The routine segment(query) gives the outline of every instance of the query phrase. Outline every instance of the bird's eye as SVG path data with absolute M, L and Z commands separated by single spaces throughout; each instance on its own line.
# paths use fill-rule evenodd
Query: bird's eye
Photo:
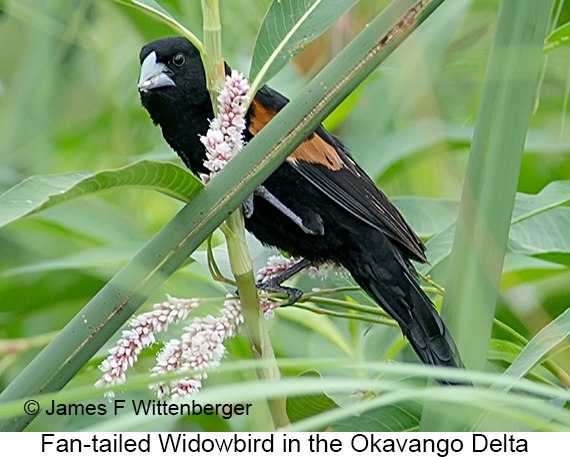
M 174 55 L 172 59 L 173 64 L 179 67 L 183 65 L 185 62 L 185 56 L 181 53 L 177 53 L 179 54 Z

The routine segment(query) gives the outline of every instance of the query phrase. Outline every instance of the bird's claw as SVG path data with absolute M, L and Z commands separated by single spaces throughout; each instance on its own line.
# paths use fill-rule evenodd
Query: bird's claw
M 303 295 L 302 290 L 290 287 L 282 286 L 281 284 L 305 268 L 312 264 L 310 260 L 302 259 L 295 264 L 284 270 L 267 280 L 256 284 L 257 288 L 266 292 L 280 293 L 288 295 L 289 299 L 286 303 L 279 305 L 282 307 L 291 305 L 300 300 Z M 239 294 L 237 290 L 235 294 Z
M 302 290 L 294 288 L 282 286 L 270 280 L 265 282 L 256 284 L 257 289 L 267 292 L 280 293 L 288 295 L 289 299 L 288 301 L 279 305 L 279 307 L 285 307 L 290 306 L 294 304 L 301 299 L 304 294 Z M 239 292 L 236 288 L 235 295 L 239 295 Z
M 283 307 L 292 305 L 301 299 L 303 295 L 303 291 L 299 289 L 288 287 L 283 286 L 277 281 L 272 280 L 274 279 L 270 279 L 261 283 L 257 283 L 256 286 L 259 289 L 268 292 L 288 294 L 289 299 L 287 302 L 280 305 L 280 307 Z

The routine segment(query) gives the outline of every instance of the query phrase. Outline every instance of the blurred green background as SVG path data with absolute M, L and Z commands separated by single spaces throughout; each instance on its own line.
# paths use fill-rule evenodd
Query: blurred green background
M 114 169 L 145 157 L 179 162 L 140 105 L 137 90 L 139 49 L 150 40 L 173 33 L 137 10 L 106 0 L 3 0 L 0 7 L 0 193 L 31 175 Z M 390 197 L 419 196 L 439 200 L 422 213 L 404 197 L 394 199 L 419 234 L 427 240 L 453 221 L 461 191 L 499 0 L 456 0 L 446 3 L 327 120 L 326 125 L 346 142 L 357 160 Z M 0 229 L 0 390 L 37 354 L 37 346 L 65 324 L 179 209 L 182 204 L 156 192 L 122 189 L 73 201 Z M 570 47 L 551 52 L 544 60 L 544 71 L 532 118 L 518 191 L 535 194 L 552 181 L 570 179 L 570 123 L 567 103 L 570 84 Z M 507 259 L 498 316 L 529 338 L 569 306 L 570 290 L 567 256 L 547 259 L 513 254 Z M 307 81 L 388 4 L 388 0 L 363 0 L 310 46 L 270 83 L 291 99 Z M 221 0 L 224 57 L 231 66 L 247 72 L 258 28 L 271 1 L 249 0 L 246 5 L 232 0 Z M 285 311 L 270 323 L 276 351 L 279 356 L 338 356 L 339 349 L 308 329 L 300 310 Z M 397 354 L 401 345 L 399 331 L 331 320 L 351 344 L 353 358 L 379 359 Z M 210 279 L 203 252 L 153 294 L 153 300 L 162 301 L 165 294 L 188 297 L 221 297 L 227 290 Z M 201 9 L 199 0 L 168 0 L 160 3 L 201 37 Z M 50 423 L 44 415 L 34 422 L 35 429 L 82 428 L 82 421 Z M 230 342 L 230 359 L 248 355 L 249 348 L 244 337 Z M 72 382 L 89 384 L 96 380 L 98 358 Z M 207 419 L 194 426 L 203 429 L 228 429 L 222 419 Z M 562 254 L 570 253 L 570 228 L 557 237 Z M 251 242 L 257 267 L 262 265 L 269 250 Z M 445 261 L 432 271 L 433 278 L 445 285 Z M 561 6 L 558 24 L 570 21 L 570 1 Z M 143 372 L 152 365 L 152 353 L 148 350 L 136 370 Z M 559 353 L 557 363 L 570 370 L 570 353 Z M 569 208 L 560 208 L 556 218 L 570 222 Z M 300 278 L 304 288 L 316 287 L 306 278 Z M 222 245 L 218 248 L 221 265 L 225 263 Z M 46 334 L 38 342 L 29 338 Z M 211 383 L 225 382 L 213 376 Z

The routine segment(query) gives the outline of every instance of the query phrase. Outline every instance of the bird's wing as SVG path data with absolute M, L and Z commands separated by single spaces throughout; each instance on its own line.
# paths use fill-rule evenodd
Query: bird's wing
M 342 143 L 320 125 L 286 160 L 306 179 L 324 194 L 351 214 L 365 223 L 378 229 L 402 248 L 409 258 L 422 262 L 427 262 L 424 244 L 405 221 L 399 212 L 386 196 L 352 158 Z M 248 129 L 253 136 L 268 123 L 278 111 L 285 106 L 288 100 L 277 92 L 264 86 L 257 94 L 248 113 Z

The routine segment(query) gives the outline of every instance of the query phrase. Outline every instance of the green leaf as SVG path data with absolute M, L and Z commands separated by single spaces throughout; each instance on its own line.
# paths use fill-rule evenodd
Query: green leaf
M 357 2 L 357 0 L 274 0 L 269 9 L 259 30 L 254 49 L 249 75 L 251 83 L 251 93 L 255 93 L 255 91 L 279 72 L 288 62 L 293 57 L 320 35 L 341 16 Z
M 511 224 L 516 224 L 538 214 L 560 206 L 570 204 L 570 181 L 555 181 L 544 187 L 538 194 L 534 195 L 519 193 L 517 194 Z
M 488 360 L 495 361 L 508 362 L 506 363 L 511 364 L 521 352 L 522 348 L 521 346 L 513 342 L 500 339 L 496 339 L 492 338 L 490 342 L 488 353 Z
M 341 350 L 347 357 L 353 357 L 353 350 L 343 334 L 339 329 L 331 320 L 328 316 L 316 314 L 305 310 L 293 307 L 290 307 L 284 311 L 277 311 L 278 315 L 283 318 L 293 321 L 320 335 L 329 341 Z
M 418 267 L 419 270 L 422 274 L 427 275 L 434 268 L 450 256 L 453 244 L 456 227 L 456 223 L 455 221 L 448 226 L 429 240 L 426 244 L 428 264 L 424 264 Z
M 331 425 L 334 432 L 352 432 L 352 433 L 373 431 L 378 432 L 404 432 L 417 431 L 420 421 L 422 406 L 420 402 L 412 401 L 407 401 L 397 404 L 384 406 L 376 409 L 370 410 L 357 417 L 352 417 Z
M 161 21 L 161 18 L 166 18 L 169 20 L 174 20 L 171 14 L 159 5 L 156 1 L 152 0 L 115 0 L 120 3 L 124 3 L 128 4 L 137 8 L 148 12 Z
M 407 153 L 419 151 L 415 147 L 422 147 L 423 157 L 433 155 L 433 150 L 427 151 L 421 143 L 434 140 L 448 130 L 448 126 L 441 119 L 431 118 L 418 120 L 418 131 L 414 125 L 418 115 L 418 109 L 433 95 L 434 83 L 443 73 L 447 75 L 446 62 L 449 55 L 454 53 L 453 46 L 453 37 L 465 32 L 466 17 L 473 0 L 456 0 L 442 4 L 442 11 L 431 19 L 430 26 L 417 31 L 412 41 L 408 42 L 400 52 L 391 56 L 379 72 L 383 76 L 367 88 L 357 110 L 353 111 L 348 129 L 350 133 L 349 144 L 361 166 L 377 181 L 380 177 L 379 169 L 383 175 L 392 163 L 405 158 Z M 473 128 L 458 126 L 456 130 L 462 133 L 472 130 L 466 141 L 470 142 Z M 429 48 L 429 58 L 425 53 Z
M 570 208 L 561 207 L 545 212 L 512 226 L 509 241 L 509 248 L 515 252 L 534 256 L 566 265 L 570 265 L 570 230 L 567 229 L 570 225 Z M 557 254 L 547 259 L 544 254 Z
M 45 271 L 50 271 L 62 269 L 86 269 L 91 270 L 95 268 L 108 267 L 115 269 L 127 263 L 140 249 L 143 245 L 143 242 L 123 242 L 118 245 L 104 246 L 86 250 L 76 254 L 60 258 L 27 265 L 22 267 L 15 268 L 4 272 L 3 275 L 8 276 Z
M 566 234 L 567 210 L 562 208 L 553 213 L 555 209 L 570 204 L 570 181 L 556 181 L 548 185 L 536 195 L 517 193 L 511 220 L 512 225 L 509 236 L 509 247 L 512 251 L 529 255 L 541 255 L 547 252 L 569 252 L 570 239 Z M 451 252 L 455 231 L 455 222 L 452 222 L 449 226 L 442 230 L 426 243 L 429 265 L 424 265 L 419 268 L 424 275 L 430 272 L 434 267 L 448 257 Z M 567 264 L 566 260 L 562 263 Z
M 540 71 L 541 52 L 554 0 L 519 0 L 501 2 L 486 72 L 460 205 L 442 308 L 442 315 L 455 339 L 465 365 L 477 369 L 483 369 L 487 360 L 488 343 L 491 333 L 516 194 L 526 138 Z M 455 425 L 437 417 L 432 404 L 428 404 L 422 416 L 422 431 L 455 429 Z
M 417 155 L 442 143 L 447 144 L 457 151 L 462 151 L 470 146 L 473 135 L 474 127 L 469 125 L 461 125 L 430 118 L 422 118 L 397 131 L 379 135 L 373 131 L 367 134 L 358 133 L 353 135 L 350 142 L 352 151 L 357 157 L 361 166 L 373 177 L 377 180 L 384 178 L 392 168 L 409 160 L 417 160 Z M 528 131 L 524 148 L 526 154 L 565 154 L 570 148 L 569 143 L 546 131 L 537 129 L 532 129 Z M 371 153 L 377 151 L 390 151 L 390 153 L 381 154 Z M 370 126 L 366 123 L 366 129 L 371 130 Z M 372 152 L 366 154 L 367 150 Z
M 519 344 L 504 340 L 491 338 L 488 354 L 488 360 L 494 362 L 499 366 L 503 367 L 511 365 L 520 354 L 523 348 Z M 550 374 L 547 369 L 539 365 L 538 365 L 529 370 L 533 378 L 547 384 L 554 385 L 548 378 Z
M 566 270 L 565 266 L 558 263 L 555 263 L 538 258 L 520 254 L 508 250 L 505 260 L 501 282 L 501 290 L 507 290 L 523 283 L 529 282 L 560 273 Z
M 552 32 L 548 37 L 545 42 L 543 50 L 543 54 L 547 54 L 553 51 L 562 47 L 570 45 L 570 23 L 566 23 Z
M 376 72 L 372 74 L 349 95 L 324 121 L 323 124 L 326 129 L 332 132 L 351 114 L 352 110 L 362 95 L 365 88 L 373 81 L 379 78 L 380 74 Z
M 116 2 L 129 5 L 143 11 L 159 21 L 165 23 L 173 29 L 187 38 L 196 46 L 202 56 L 205 56 L 204 47 L 200 40 L 191 32 L 179 22 L 169 13 L 156 2 L 153 0 L 115 0 Z
M 432 199 L 423 197 L 409 196 L 404 197 L 394 197 L 392 201 L 418 235 L 423 238 L 430 238 L 436 234 L 439 233 L 456 220 L 459 202 L 453 200 L 441 199 Z
M 548 353 L 561 343 L 565 341 L 570 334 L 570 309 L 567 309 L 555 319 L 536 334 L 523 349 L 517 358 L 505 372 L 504 375 L 518 379 L 524 376 L 536 365 L 545 359 Z
M 425 389 L 410 383 L 394 382 L 394 378 L 403 379 L 419 376 L 442 377 L 444 372 L 450 372 L 439 367 L 428 367 L 418 364 L 370 363 L 356 363 L 345 360 L 317 359 L 290 359 L 279 361 L 282 368 L 344 368 L 369 375 L 364 377 L 327 378 L 307 377 L 284 378 L 278 382 L 242 381 L 207 386 L 194 399 L 201 404 L 231 402 L 238 398 L 244 404 L 268 397 L 306 395 L 318 395 L 327 392 L 379 391 L 383 394 L 343 408 L 334 408 L 294 424 L 294 431 L 320 430 L 332 424 L 343 423 L 357 415 L 361 417 L 378 408 L 397 405 L 410 412 L 406 402 L 418 403 L 427 398 L 434 398 L 440 407 L 439 412 L 444 416 L 449 414 L 449 405 L 456 404 L 460 406 L 476 405 L 480 408 L 488 408 L 493 415 L 512 417 L 512 413 L 529 408 L 520 418 L 523 423 L 527 421 L 536 422 L 552 418 L 554 430 L 570 425 L 570 412 L 553 406 L 549 399 L 570 399 L 568 391 L 557 387 L 520 380 L 515 383 L 517 390 L 505 394 L 478 386 L 471 388 L 445 388 L 433 387 Z M 101 420 L 95 420 L 90 431 L 138 431 L 171 426 L 171 417 L 147 415 L 136 415 L 131 411 L 120 416 L 125 420 L 101 424 Z M 45 394 L 33 397 L 42 405 L 49 405 L 55 397 L 59 403 L 74 403 L 91 399 L 101 401 L 102 392 L 91 385 L 72 386 L 59 393 Z M 241 360 L 237 362 L 222 363 L 219 370 L 223 375 L 237 371 L 243 373 L 262 365 Z M 135 389 L 146 389 L 148 382 L 148 374 L 140 374 L 128 378 L 122 389 L 130 393 Z M 0 422 L 21 412 L 22 401 L 12 401 L 0 405 Z M 497 373 L 469 372 L 461 370 L 458 374 L 471 375 L 485 386 L 500 378 Z M 398 422 L 403 422 L 395 412 Z M 369 432 L 376 429 L 365 429 Z
M 287 398 L 287 414 L 292 423 L 320 413 L 336 406 L 335 402 L 330 397 L 323 393 L 324 394 L 310 395 L 301 395 Z M 300 374 L 297 378 L 307 378 L 305 379 L 317 378 L 322 379 L 322 375 L 316 370 L 310 370 Z
M 96 173 L 78 172 L 56 175 L 39 175 L 28 178 L 0 195 L 0 227 L 26 216 L 82 196 L 93 194 L 103 190 L 107 190 L 119 187 L 137 187 L 155 190 L 185 202 L 189 201 L 203 186 L 199 180 L 182 167 L 169 162 L 161 162 L 149 160 L 144 160 L 118 169 L 102 171 Z

